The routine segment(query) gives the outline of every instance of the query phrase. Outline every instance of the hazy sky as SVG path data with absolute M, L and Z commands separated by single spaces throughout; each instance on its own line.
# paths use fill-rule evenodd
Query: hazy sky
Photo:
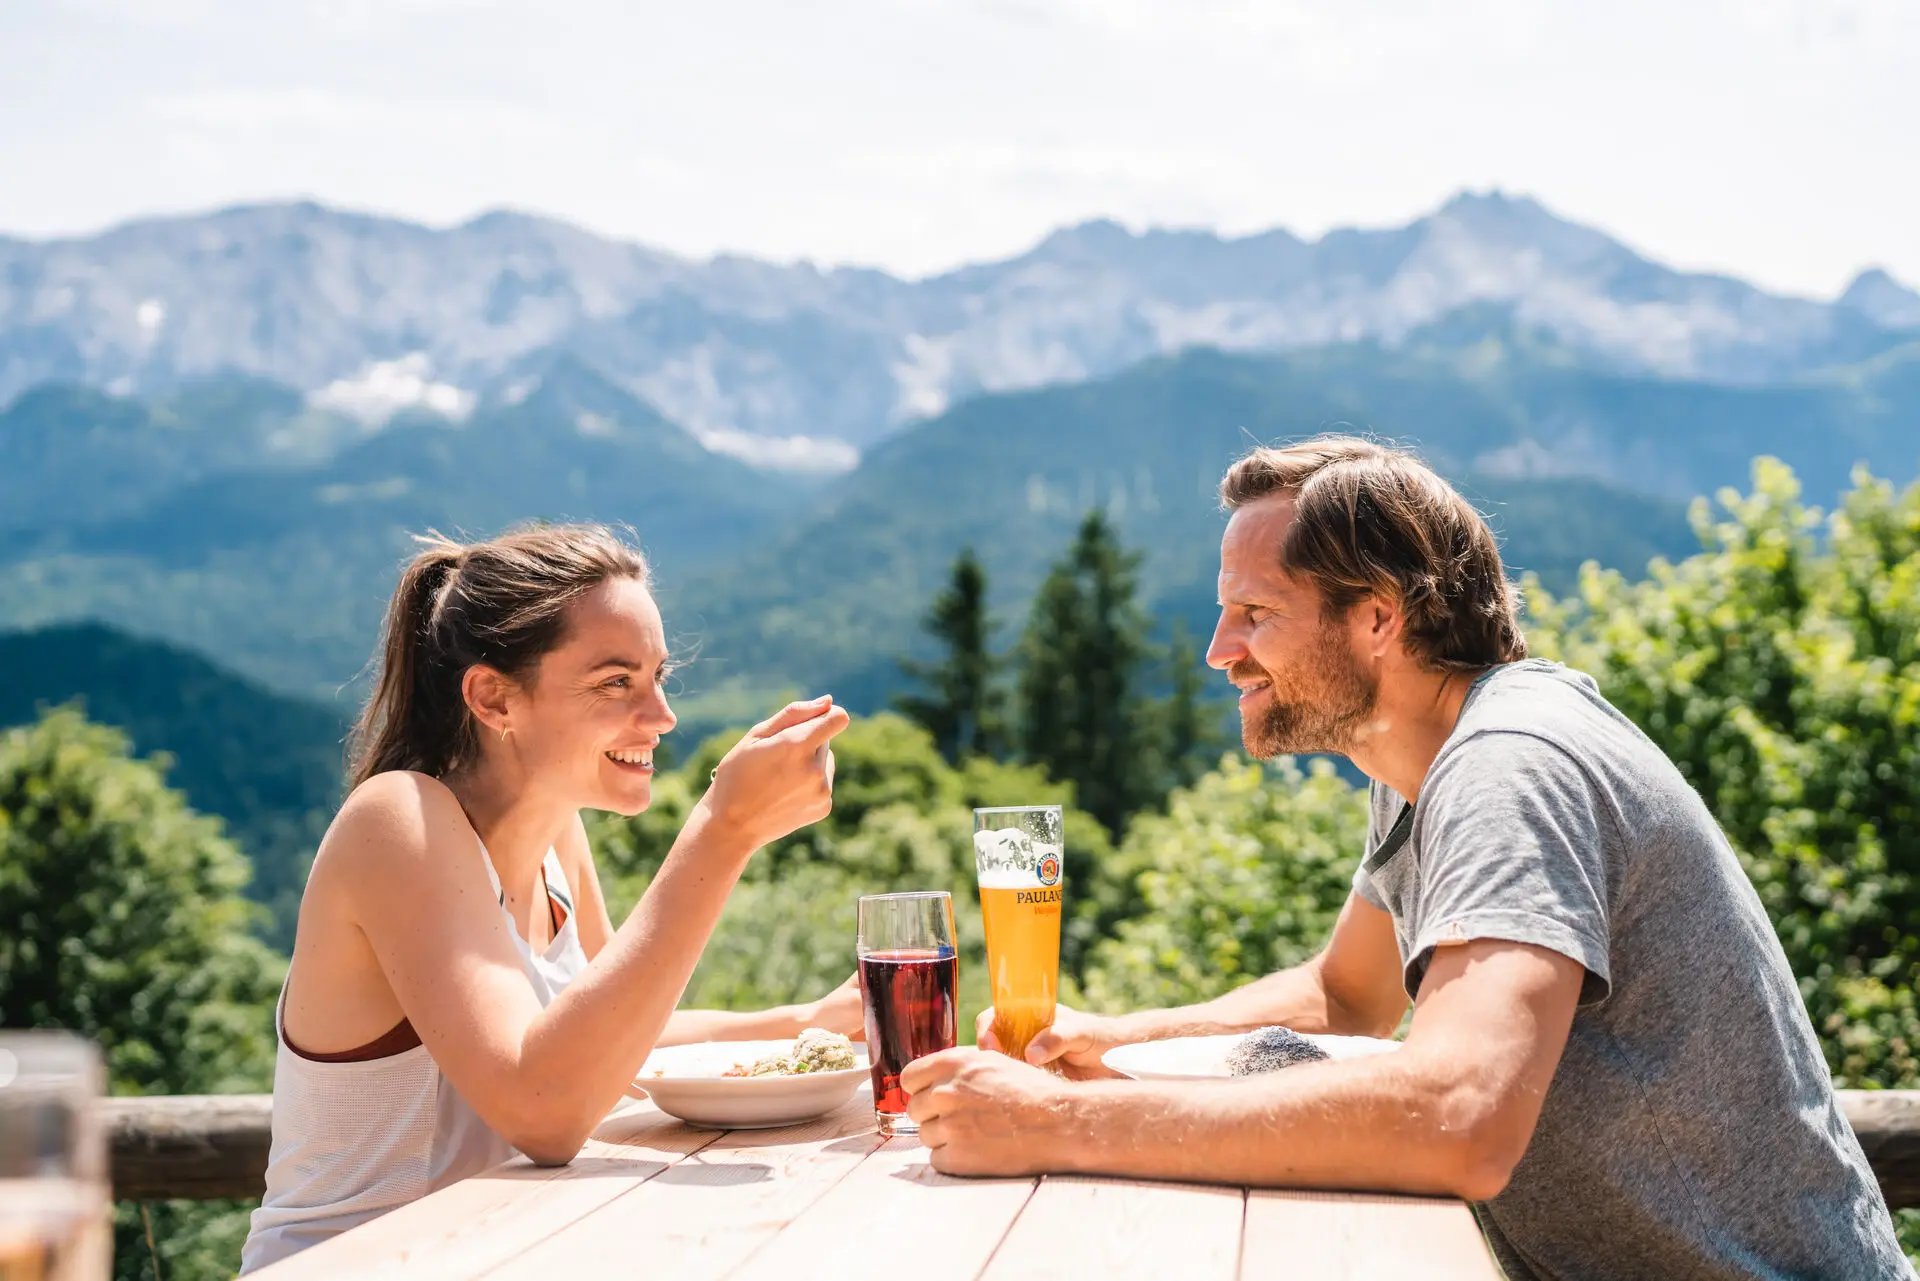
M 1338 225 L 1403 223 L 1464 187 L 1524 192 L 1678 266 L 1727 270 L 1781 290 L 1829 296 L 1866 264 L 1920 284 L 1920 2 L 1892 0 L 674 0 L 0 0 L 0 231 L 38 235 L 85 232 L 136 215 L 295 195 L 446 224 L 501 204 L 555 214 L 597 230 L 698 256 L 718 251 L 880 265 L 914 275 L 1021 249 L 1055 225 L 1095 216 L 1246 232 L 1280 224 L 1307 235 Z

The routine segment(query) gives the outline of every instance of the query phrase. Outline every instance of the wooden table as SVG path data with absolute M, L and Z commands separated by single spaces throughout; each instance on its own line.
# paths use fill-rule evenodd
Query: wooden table
M 613 1114 L 571 1166 L 541 1169 L 520 1159 L 470 1178 L 254 1275 L 269 1281 L 397 1276 L 426 1281 L 575 1281 L 603 1277 L 755 1280 L 1011 1281 L 1018 1278 L 1180 1281 L 1347 1280 L 1497 1281 L 1497 1271 L 1467 1208 L 1458 1201 L 1390 1196 L 1276 1191 L 1064 1177 L 976 1180 L 940 1175 L 913 1139 L 882 1140 L 874 1128 L 869 1094 L 862 1089 L 848 1106 L 816 1122 L 783 1130 L 718 1132 L 690 1129 L 641 1102 Z

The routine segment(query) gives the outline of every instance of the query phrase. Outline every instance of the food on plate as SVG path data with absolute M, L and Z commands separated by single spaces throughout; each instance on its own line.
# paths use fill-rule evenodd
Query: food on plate
M 817 1028 L 803 1030 L 796 1042 L 793 1054 L 793 1072 L 799 1073 L 852 1070 L 857 1064 L 851 1041 L 847 1036 Z
M 851 1041 L 846 1036 L 821 1029 L 811 1028 L 803 1031 L 790 1051 L 765 1056 L 751 1063 L 737 1063 L 720 1075 L 727 1078 L 741 1078 L 808 1074 L 819 1072 L 850 1070 L 857 1066 Z
M 1287 1028 L 1278 1026 L 1260 1029 L 1247 1035 L 1228 1054 L 1226 1064 L 1232 1076 L 1243 1076 L 1266 1073 L 1302 1063 L 1331 1059 L 1330 1055 L 1305 1037 Z

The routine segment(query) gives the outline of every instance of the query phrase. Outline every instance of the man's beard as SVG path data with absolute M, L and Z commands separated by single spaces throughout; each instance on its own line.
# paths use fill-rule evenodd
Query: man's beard
M 1289 754 L 1328 753 L 1348 755 L 1373 714 L 1378 685 L 1357 667 L 1345 642 L 1332 627 L 1326 627 L 1304 660 L 1293 665 L 1290 682 L 1283 684 L 1279 676 L 1248 660 L 1231 667 L 1228 674 L 1236 682 L 1264 677 L 1270 682 L 1265 694 L 1267 706 L 1256 715 L 1242 714 L 1243 743 L 1249 754 L 1261 760 Z

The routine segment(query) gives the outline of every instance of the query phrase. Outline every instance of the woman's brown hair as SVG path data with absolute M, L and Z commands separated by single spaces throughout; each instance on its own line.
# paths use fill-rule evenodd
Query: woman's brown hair
M 1482 515 L 1442 478 L 1412 453 L 1360 438 L 1328 435 L 1283 448 L 1257 448 L 1233 464 L 1220 484 L 1221 503 L 1230 510 L 1276 493 L 1292 494 L 1296 508 L 1278 553 L 1283 569 L 1318 587 L 1329 616 L 1370 595 L 1396 602 L 1404 612 L 1406 648 L 1426 667 L 1440 671 L 1474 670 L 1527 657 L 1515 591 L 1505 573 L 1495 536 Z
M 475 757 L 478 744 L 461 687 L 467 668 L 483 664 L 513 678 L 525 678 L 540 658 L 563 641 L 571 603 L 603 583 L 625 577 L 648 582 L 649 568 L 641 552 L 601 525 L 543 525 L 518 529 L 483 543 L 461 544 L 435 534 L 420 539 L 425 548 L 406 566 L 386 612 L 376 686 L 350 737 L 351 786 L 390 770 L 412 770 L 438 777 Z

